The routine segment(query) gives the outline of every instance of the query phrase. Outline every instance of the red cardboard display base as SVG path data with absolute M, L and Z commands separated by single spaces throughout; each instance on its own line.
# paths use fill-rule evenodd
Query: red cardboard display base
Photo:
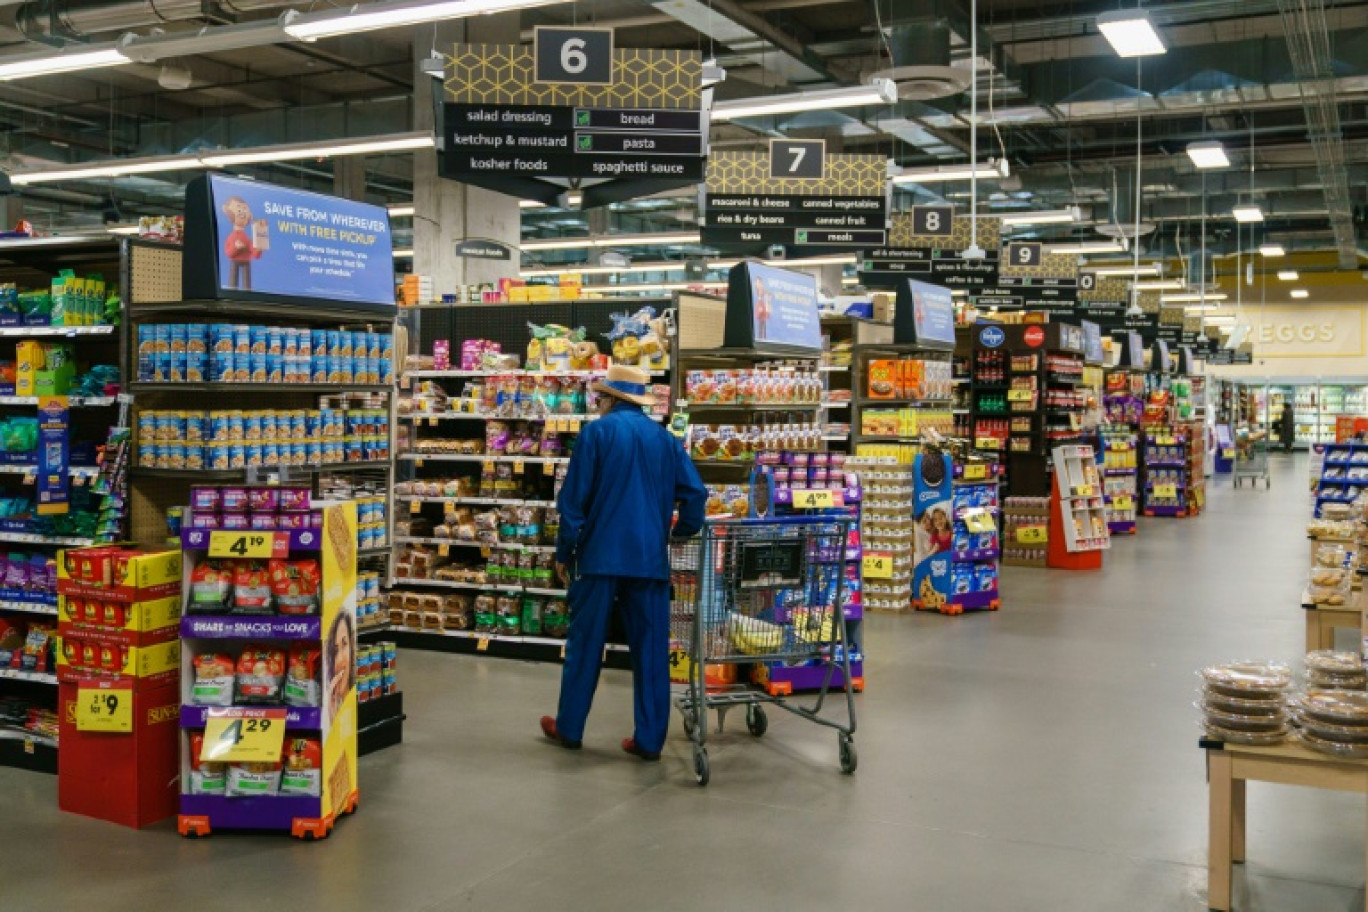
M 79 731 L 76 725 L 77 683 L 61 683 L 59 693 L 61 749 L 58 753 L 58 793 L 60 809 L 139 829 L 179 813 L 178 727 L 181 695 L 178 682 L 153 688 L 133 690 L 133 731 L 129 733 L 102 733 Z
M 1058 468 L 1052 474 L 1050 505 L 1050 524 L 1048 536 L 1047 566 L 1051 568 L 1075 570 L 1099 570 L 1103 564 L 1103 550 L 1072 552 L 1068 551 L 1063 524 L 1065 520 L 1062 509 L 1062 501 L 1058 476 Z

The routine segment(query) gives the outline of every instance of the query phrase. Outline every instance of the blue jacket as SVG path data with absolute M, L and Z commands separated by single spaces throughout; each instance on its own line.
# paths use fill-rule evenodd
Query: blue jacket
M 602 575 L 669 580 L 667 539 L 676 502 L 680 509 L 673 535 L 684 538 L 700 531 L 704 518 L 706 490 L 682 443 L 657 422 L 645 415 L 639 406 L 624 402 L 617 404 L 606 416 L 586 424 L 579 436 L 557 502 L 560 518 L 555 559 L 580 575 Z

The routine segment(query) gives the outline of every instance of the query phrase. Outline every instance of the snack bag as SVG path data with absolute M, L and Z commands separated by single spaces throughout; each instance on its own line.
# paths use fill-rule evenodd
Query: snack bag
M 302 642 L 292 645 L 290 650 L 287 675 L 284 686 L 284 702 L 290 706 L 318 707 L 321 703 L 321 686 L 320 682 L 321 660 L 321 650 L 315 648 L 309 643 Z
M 190 596 L 187 606 L 188 613 L 216 614 L 225 612 L 232 600 L 233 586 L 233 568 L 231 563 L 210 559 L 197 564 L 192 572 L 190 584 Z
M 285 743 L 282 758 L 283 771 L 279 783 L 279 794 L 286 795 L 321 796 L 321 768 L 323 760 L 321 742 L 317 737 L 288 738 Z
M 231 656 L 221 653 L 202 653 L 194 657 L 193 662 L 194 680 L 192 686 L 191 703 L 195 705 L 224 707 L 233 705 L 234 687 L 234 662 Z
M 268 565 L 271 595 L 280 614 L 287 615 L 314 615 L 320 612 L 319 592 L 321 581 L 321 572 L 318 562 L 314 560 L 271 560 Z
M 280 763 L 243 763 L 228 765 L 226 781 L 226 797 L 246 797 L 269 796 L 278 794 L 281 777 Z
M 238 701 L 243 704 L 277 704 L 281 702 L 286 670 L 286 655 L 283 650 L 266 645 L 254 644 L 246 647 L 238 660 L 236 670 L 236 688 Z
M 260 615 L 272 613 L 272 592 L 271 581 L 265 565 L 261 561 L 248 560 L 238 562 L 233 571 L 233 587 L 232 610 L 234 614 L 247 614 Z
M 203 744 L 203 732 L 192 732 L 190 736 L 190 763 L 191 767 L 189 793 L 193 795 L 224 795 L 226 790 L 226 764 L 217 762 L 201 762 L 199 758 Z

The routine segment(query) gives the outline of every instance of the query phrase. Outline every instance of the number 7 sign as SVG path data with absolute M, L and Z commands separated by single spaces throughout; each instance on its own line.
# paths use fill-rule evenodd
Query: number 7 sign
M 769 176 L 773 178 L 790 179 L 823 179 L 825 169 L 825 140 L 814 140 L 771 139 L 770 146 Z

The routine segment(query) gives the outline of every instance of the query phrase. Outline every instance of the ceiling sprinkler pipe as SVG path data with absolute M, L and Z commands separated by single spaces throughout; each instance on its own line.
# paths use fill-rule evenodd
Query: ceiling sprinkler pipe
M 52 36 L 52 23 L 55 19 L 68 34 L 86 36 L 143 28 L 177 22 L 203 19 L 204 4 L 199 0 L 60 0 L 29 0 L 17 10 L 16 27 L 30 39 L 41 40 Z M 232 13 L 246 13 L 289 6 L 289 0 L 219 0 L 217 5 Z

